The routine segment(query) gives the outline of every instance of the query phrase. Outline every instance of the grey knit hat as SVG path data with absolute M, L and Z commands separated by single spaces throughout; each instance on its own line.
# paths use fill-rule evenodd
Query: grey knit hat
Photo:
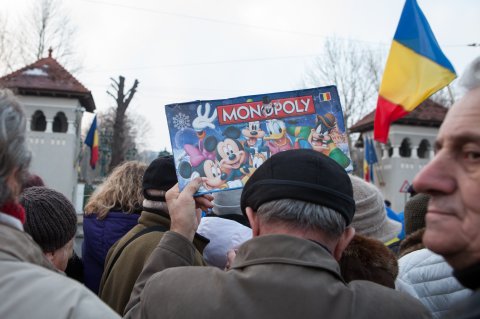
M 404 215 L 405 225 L 405 234 L 408 235 L 426 226 L 425 220 L 425 216 L 427 212 L 428 202 L 430 198 L 430 195 L 424 194 L 419 193 L 409 199 L 405 205 Z
M 22 194 L 20 200 L 25 209 L 26 215 L 26 221 L 24 225 L 25 231 L 30 234 L 36 243 L 41 247 L 44 252 L 52 252 L 64 246 L 75 236 L 77 220 L 75 209 L 69 200 L 62 194 L 46 187 L 32 187 L 25 190 Z
M 384 200 L 382 195 L 378 188 L 358 177 L 350 175 L 352 183 L 354 200 L 355 200 L 356 211 L 351 226 L 353 226 L 358 234 L 373 238 L 374 238 L 385 243 L 396 237 L 400 232 L 402 228 L 402 224 L 387 217 L 385 207 Z

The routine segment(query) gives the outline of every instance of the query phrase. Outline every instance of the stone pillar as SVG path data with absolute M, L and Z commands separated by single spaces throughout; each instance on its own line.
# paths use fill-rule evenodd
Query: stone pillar
M 71 135 L 75 134 L 75 132 L 74 121 L 67 121 L 68 126 L 67 130 L 67 134 L 73 134 Z
M 52 129 L 53 119 L 46 119 L 46 128 L 45 133 L 52 133 Z
M 417 159 L 418 157 L 418 147 L 412 147 L 411 152 L 411 158 L 413 158 Z
M 396 158 L 400 157 L 399 152 L 399 147 L 401 146 L 397 145 L 392 145 L 393 151 L 392 158 Z
M 384 145 L 382 145 L 382 159 L 387 159 L 389 157 L 388 152 L 388 148 Z

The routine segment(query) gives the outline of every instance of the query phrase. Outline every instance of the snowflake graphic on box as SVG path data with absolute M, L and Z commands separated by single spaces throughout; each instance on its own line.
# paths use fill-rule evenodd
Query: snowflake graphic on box
M 173 124 L 175 128 L 179 130 L 184 129 L 191 126 L 190 122 L 190 118 L 189 116 L 181 112 L 179 113 L 173 117 Z

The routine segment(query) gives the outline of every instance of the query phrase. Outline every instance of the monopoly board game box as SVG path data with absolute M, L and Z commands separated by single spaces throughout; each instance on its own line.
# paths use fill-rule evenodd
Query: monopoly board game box
M 282 151 L 304 148 L 312 149 L 323 153 L 333 159 L 348 171 L 352 169 L 342 109 L 335 86 L 248 96 L 220 100 L 198 101 L 166 105 L 166 113 L 179 184 L 181 190 L 193 178 L 200 176 L 204 183 L 197 194 L 209 193 L 223 190 L 241 188 L 260 165 L 271 156 Z M 292 169 L 302 170 L 296 167 L 292 162 Z

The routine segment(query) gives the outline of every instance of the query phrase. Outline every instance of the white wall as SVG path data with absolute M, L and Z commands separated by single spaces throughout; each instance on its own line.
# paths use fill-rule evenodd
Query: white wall
M 31 172 L 40 176 L 48 187 L 58 190 L 75 203 L 77 182 L 77 160 L 80 149 L 80 126 L 83 110 L 78 100 L 76 99 L 45 97 L 22 96 L 18 96 L 25 108 L 28 121 L 27 126 L 27 142 L 32 153 L 32 160 L 30 168 Z M 30 120 L 32 116 L 37 110 L 41 110 L 45 115 L 47 123 L 47 127 L 44 132 L 30 131 Z M 68 124 L 68 129 L 66 133 L 58 133 L 52 132 L 52 125 L 54 117 L 58 112 L 62 112 L 66 115 Z
M 376 178 L 375 185 L 382 191 L 384 198 L 389 200 L 392 204 L 392 209 L 397 212 L 403 211 L 406 202 L 410 195 L 400 192 L 401 187 L 406 180 L 410 185 L 416 175 L 433 157 L 433 146 L 438 132 L 438 128 L 422 127 L 406 125 L 392 125 L 389 134 L 389 139 L 394 152 L 390 157 L 384 144 L 376 144 L 377 155 L 379 159 L 379 164 L 375 167 L 376 171 L 381 178 Z M 409 138 L 411 145 L 411 157 L 401 157 L 399 149 L 404 138 Z M 426 158 L 418 158 L 417 154 L 417 150 L 422 140 L 427 140 L 430 145 L 430 149 Z M 363 133 L 363 136 L 373 137 L 373 131 Z

